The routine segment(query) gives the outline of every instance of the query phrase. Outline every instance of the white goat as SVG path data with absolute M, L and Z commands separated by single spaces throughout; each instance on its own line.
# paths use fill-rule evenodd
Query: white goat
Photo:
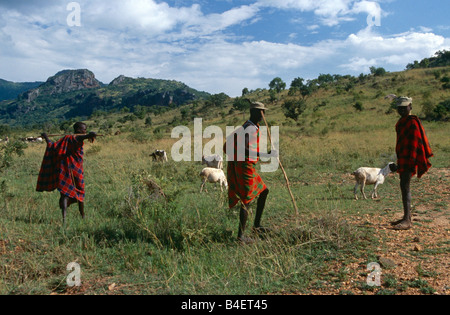
M 200 176 L 202 179 L 202 184 L 200 190 L 201 193 L 206 182 L 215 183 L 219 183 L 220 185 L 221 191 L 223 191 L 223 186 L 228 187 L 228 185 L 226 177 L 223 171 L 224 170 L 213 168 L 204 168 L 200 174 Z M 207 191 L 206 188 L 205 191 Z
M 362 186 L 360 189 L 364 199 L 368 199 L 367 198 L 364 191 L 365 185 L 375 185 L 374 189 L 372 193 L 372 199 L 378 198 L 377 189 L 379 185 L 384 183 L 385 178 L 392 172 L 395 172 L 397 169 L 397 165 L 391 161 L 386 167 L 382 169 L 378 168 L 361 167 L 351 174 L 355 176 L 356 184 L 354 190 L 354 195 L 356 200 L 358 200 L 357 191 L 358 185 Z
M 219 154 L 215 154 L 215 155 L 206 156 L 202 156 L 202 165 L 206 163 L 207 167 L 219 169 L 223 169 L 223 158 Z
M 29 143 L 41 143 L 43 142 L 43 138 L 41 137 L 27 137 L 22 140 Z
M 157 150 L 153 153 L 149 155 L 153 158 L 153 162 L 154 161 L 168 162 L 168 160 L 167 153 L 163 150 Z

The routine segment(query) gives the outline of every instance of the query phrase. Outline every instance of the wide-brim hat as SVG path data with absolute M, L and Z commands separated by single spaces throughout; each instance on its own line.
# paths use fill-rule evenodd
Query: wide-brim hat
M 412 104 L 413 99 L 408 97 L 400 97 L 396 99 L 396 103 L 397 107 L 404 107 L 408 106 Z
M 267 109 L 263 103 L 259 102 L 252 102 L 250 106 L 250 109 L 256 109 L 265 110 L 263 111 L 267 110 Z

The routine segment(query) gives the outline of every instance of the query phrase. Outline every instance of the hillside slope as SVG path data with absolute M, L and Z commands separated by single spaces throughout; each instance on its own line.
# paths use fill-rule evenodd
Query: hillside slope
M 0 79 L 0 101 L 16 99 L 18 95 L 22 94 L 22 93 L 35 88 L 42 84 L 44 82 L 13 82 Z
M 110 111 L 119 110 L 125 107 L 133 109 L 136 105 L 148 107 L 159 106 L 165 107 L 170 106 L 176 107 L 198 99 L 206 98 L 209 94 L 197 91 L 180 82 L 172 81 L 140 78 L 136 79 L 120 76 L 106 86 L 97 80 L 92 72 L 86 69 L 80 70 L 62 70 L 37 87 L 23 93 L 14 100 L 0 102 L 0 123 L 18 127 L 34 125 L 38 126 L 50 122 L 60 122 L 73 119 L 85 119 L 97 111 Z

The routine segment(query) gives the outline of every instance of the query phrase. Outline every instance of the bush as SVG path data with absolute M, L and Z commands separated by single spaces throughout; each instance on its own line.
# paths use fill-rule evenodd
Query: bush
M 442 89 L 449 89 L 450 87 L 450 77 L 446 76 L 442 78 L 441 81 L 443 83 L 442 87 L 444 88 Z
M 363 106 L 362 102 L 358 101 L 352 106 L 356 109 L 356 110 L 361 111 L 363 110 Z
M 299 116 L 305 111 L 306 107 L 306 102 L 303 100 L 297 100 L 299 101 L 291 100 L 286 100 L 282 106 L 284 111 L 285 117 L 295 119 L 293 120 L 297 121 Z
M 374 67 L 370 67 L 371 74 L 373 74 L 375 76 L 384 76 L 386 74 L 386 70 L 384 68 L 380 67 L 378 68 Z
M 0 173 L 11 165 L 13 158 L 14 154 L 19 156 L 23 155 L 23 151 L 27 146 L 24 142 L 17 140 L 16 141 L 12 141 L 5 145 L 0 145 Z
M 425 119 L 429 120 L 438 121 L 445 121 L 449 120 L 450 116 L 450 99 L 444 101 L 439 103 L 438 105 L 434 106 L 429 102 L 424 103 L 423 111 L 425 115 Z

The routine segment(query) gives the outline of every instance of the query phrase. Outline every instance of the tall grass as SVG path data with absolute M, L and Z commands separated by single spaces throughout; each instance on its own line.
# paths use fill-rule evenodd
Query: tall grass
M 267 116 L 268 120 L 280 126 L 280 158 L 288 174 L 300 213 L 296 216 L 281 172 L 261 174 L 270 190 L 262 223 L 274 231 L 250 245 L 243 246 L 236 242 L 239 214 L 239 208 L 227 209 L 227 194 L 209 184 L 207 193 L 199 193 L 201 181 L 198 175 L 202 168 L 201 162 L 186 162 L 161 164 L 152 162 L 148 155 L 156 149 L 170 150 L 176 139 L 171 139 L 166 127 L 177 112 L 153 119 L 155 126 L 148 130 L 137 123 L 119 136 L 102 137 L 95 144 L 85 144 L 86 219 L 82 220 L 75 205 L 69 209 L 67 228 L 63 228 L 58 202 L 58 193 L 36 193 L 35 186 L 45 146 L 32 144 L 2 175 L 5 186 L 0 196 L 0 294 L 114 294 L 231 294 L 306 293 L 328 281 L 339 287 L 347 273 L 330 274 L 330 266 L 334 264 L 346 265 L 360 258 L 370 260 L 379 242 L 374 236 L 372 227 L 364 224 L 364 215 L 393 215 L 384 209 L 401 209 L 397 176 L 390 176 L 379 190 L 380 200 L 354 203 L 353 198 L 353 179 L 349 174 L 360 166 L 384 167 L 389 161 L 395 161 L 395 124 L 398 118 L 395 114 L 386 114 L 388 104 L 378 97 L 380 86 L 389 84 L 381 80 L 374 89 L 372 81 L 361 87 L 362 93 L 356 91 L 364 109 L 357 112 L 353 107 L 355 97 L 354 92 L 338 94 L 332 89 L 322 91 L 311 100 L 307 109 L 297 122 L 284 118 L 280 105 L 273 105 Z M 435 154 L 432 163 L 435 168 L 449 168 L 450 154 L 449 124 L 444 122 L 434 123 L 425 122 L 425 127 Z M 243 123 L 242 112 L 205 119 L 204 125 L 237 126 Z M 66 267 L 69 262 L 79 262 L 82 271 L 80 288 L 71 288 L 66 285 L 67 272 Z M 402 89 L 424 88 L 419 81 L 423 79 L 414 72 L 407 73 L 415 78 L 397 78 Z M 163 190 L 165 197 L 157 197 L 144 182 L 150 179 Z M 249 223 L 249 235 L 254 212 L 253 208 Z M 162 133 L 152 133 L 158 127 L 162 128 Z M 408 80 L 413 80 L 412 87 L 407 86 Z

